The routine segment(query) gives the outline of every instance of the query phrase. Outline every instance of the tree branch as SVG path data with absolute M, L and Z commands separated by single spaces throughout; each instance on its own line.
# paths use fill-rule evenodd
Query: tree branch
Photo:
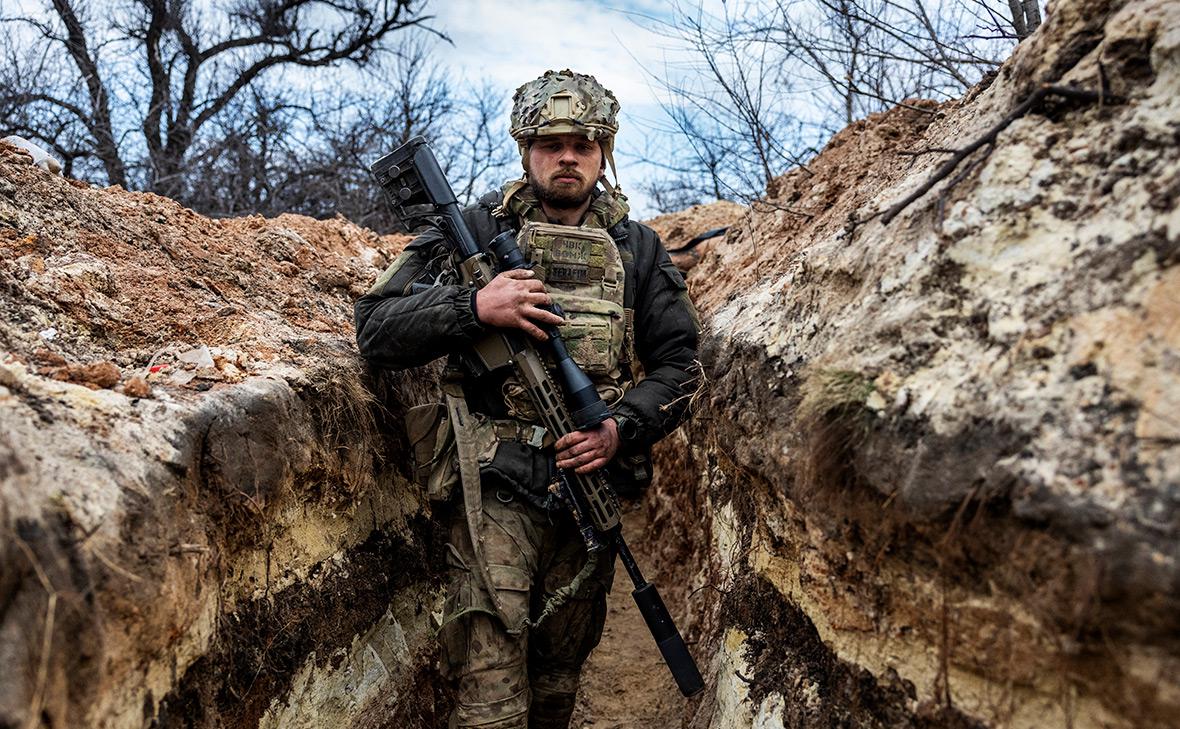
M 1122 100 L 1089 90 L 1050 85 L 1041 85 L 1035 90 L 1002 119 L 968 145 L 959 149 L 946 161 L 916 190 L 893 206 L 882 215 L 882 224 L 887 225 L 908 206 L 926 194 L 939 182 L 948 176 L 965 160 L 977 150 L 984 147 L 993 147 L 998 135 L 1012 123 L 1026 114 L 1050 96 L 1058 96 L 1062 98 L 1085 103 L 1120 103 Z
M 95 141 L 97 157 L 102 161 L 110 183 L 126 187 L 126 168 L 119 154 L 113 132 L 108 94 L 103 83 L 97 63 L 89 51 L 84 29 L 69 0 L 52 0 L 53 7 L 66 28 L 67 33 L 64 45 L 78 68 L 87 89 L 91 106 L 90 118 L 87 126 Z

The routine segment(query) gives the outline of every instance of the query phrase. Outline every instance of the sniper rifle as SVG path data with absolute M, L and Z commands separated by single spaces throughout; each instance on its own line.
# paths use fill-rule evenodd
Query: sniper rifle
M 411 231 L 425 225 L 437 229 L 450 249 L 463 283 L 481 289 L 500 271 L 529 268 L 511 229 L 499 235 L 484 248 L 477 243 L 462 216 L 460 206 L 433 153 L 420 135 L 373 163 L 369 169 L 386 194 L 397 218 Z M 539 344 L 517 331 L 499 329 L 481 338 L 474 346 L 470 358 L 488 371 L 509 365 L 527 391 L 546 428 L 556 439 L 574 431 L 594 428 L 612 415 L 590 380 L 570 356 L 556 327 L 544 326 L 548 341 Z M 634 585 L 633 596 L 682 694 L 689 697 L 703 690 L 703 679 L 656 587 L 643 576 L 622 535 L 617 497 L 602 468 L 587 475 L 559 468 L 557 483 L 563 502 L 570 508 L 588 551 L 599 551 L 612 544 Z M 544 362 L 543 353 L 554 363 L 552 376 Z M 560 315 L 560 308 L 550 309 Z

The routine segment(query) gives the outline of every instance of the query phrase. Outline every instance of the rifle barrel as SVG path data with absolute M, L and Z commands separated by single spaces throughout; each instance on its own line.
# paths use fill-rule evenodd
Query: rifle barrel
M 632 595 L 682 695 L 690 697 L 704 690 L 704 681 L 674 621 L 670 615 L 655 585 L 645 580 L 619 528 L 615 532 L 615 543 L 618 554 L 635 586 Z

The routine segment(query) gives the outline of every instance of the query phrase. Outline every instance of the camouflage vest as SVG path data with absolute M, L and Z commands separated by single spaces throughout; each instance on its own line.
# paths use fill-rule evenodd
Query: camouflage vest
M 589 376 L 608 405 L 613 405 L 631 385 L 630 364 L 633 358 L 633 310 L 624 308 L 625 274 L 620 252 L 608 229 L 624 219 L 628 210 L 624 196 L 605 193 L 594 199 L 581 226 L 566 226 L 549 223 L 531 189 L 520 180 L 506 186 L 500 213 L 513 213 L 522 222 L 517 243 L 556 304 L 562 308 L 566 322 L 559 329 L 573 358 Z M 511 417 L 535 423 L 538 418 L 527 394 L 513 376 L 504 383 L 504 399 Z

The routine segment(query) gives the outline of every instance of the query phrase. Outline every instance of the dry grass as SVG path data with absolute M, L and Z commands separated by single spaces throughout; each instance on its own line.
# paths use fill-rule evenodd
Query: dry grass
M 796 426 L 806 439 L 805 455 L 800 465 L 800 481 L 801 495 L 811 497 L 828 490 L 846 485 L 851 475 L 852 451 L 867 437 L 873 415 L 864 405 L 874 389 L 871 379 L 857 372 L 833 369 L 816 371 L 801 385 L 802 398 L 796 412 Z
M 831 369 L 833 370 L 820 370 L 811 375 L 802 386 L 802 398 L 797 410 L 797 419 L 802 422 L 810 422 L 820 418 L 833 416 L 843 419 L 853 416 L 858 419 L 864 411 L 864 404 L 874 390 L 872 380 L 864 375 L 853 371 Z
M 335 454 L 346 494 L 351 497 L 374 482 L 374 471 L 384 460 L 384 441 L 378 428 L 377 413 L 380 406 L 377 398 L 365 383 L 364 363 L 354 352 L 325 349 L 306 373 L 308 381 L 301 394 L 310 411 L 329 453 Z

